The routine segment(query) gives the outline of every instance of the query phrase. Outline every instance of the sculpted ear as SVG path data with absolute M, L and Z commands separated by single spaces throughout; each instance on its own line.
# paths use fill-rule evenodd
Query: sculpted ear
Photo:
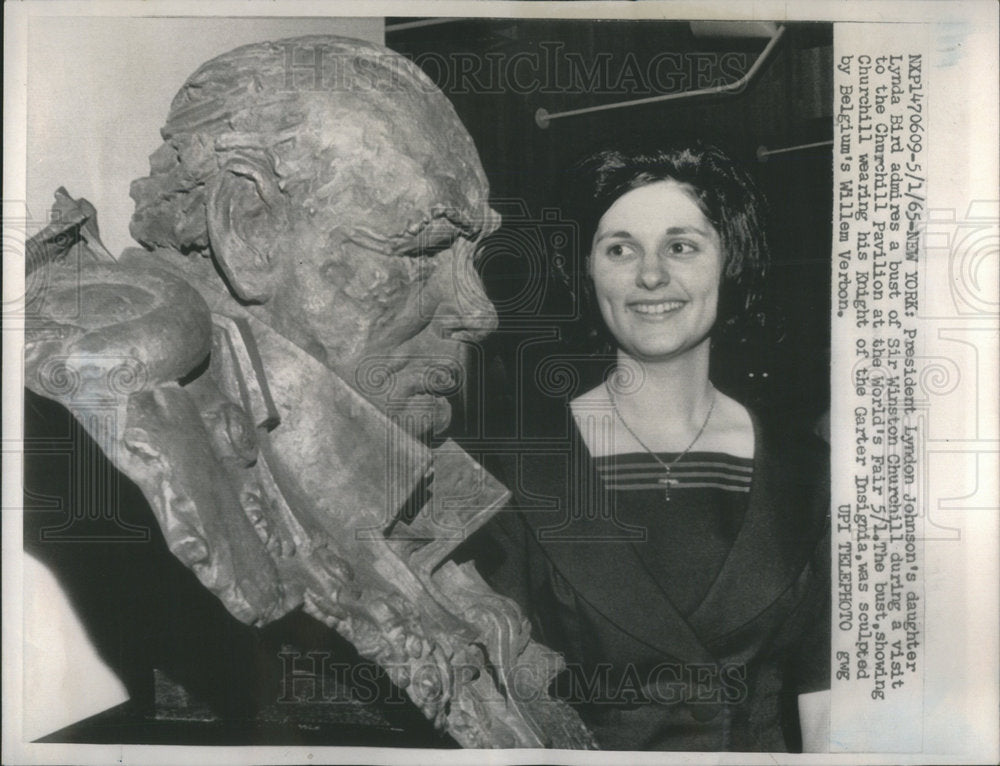
M 285 200 L 272 173 L 251 160 L 240 159 L 229 162 L 209 184 L 207 192 L 207 220 L 210 243 L 219 265 L 237 296 L 245 301 L 264 302 L 271 297 L 277 274 L 271 251 L 285 222 Z

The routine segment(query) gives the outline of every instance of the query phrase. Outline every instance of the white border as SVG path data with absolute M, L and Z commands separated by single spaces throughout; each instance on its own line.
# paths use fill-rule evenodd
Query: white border
M 418 2 L 322 3 L 309 1 L 280 3 L 263 0 L 227 0 L 210 4 L 188 0 L 78 2 L 71 0 L 10 3 L 5 6 L 5 55 L 4 198 L 25 199 L 26 31 L 28 18 L 71 15 L 138 16 L 462 16 L 663 19 L 672 18 L 931 23 L 960 21 L 996 40 L 997 8 L 992 2 L 822 2 L 790 4 L 786 2 L 673 3 L 579 2 L 575 3 L 422 1 Z M 4 664 L 3 755 L 4 763 L 159 763 L 198 762 L 229 763 L 409 762 L 466 763 L 607 763 L 608 753 L 557 754 L 544 751 L 502 751 L 490 753 L 389 749 L 268 747 L 252 748 L 189 748 L 185 747 L 25 745 L 18 741 L 21 674 L 19 658 L 21 642 L 21 520 L 18 512 L 3 513 Z M 978 119 L 969 120 L 970 133 L 956 141 L 956 148 L 977 153 L 976 187 L 964 190 L 964 200 L 997 198 L 997 62 L 995 46 L 976 49 L 971 75 L 981 79 L 985 97 L 967 108 L 978 109 Z M 673 762 L 696 763 L 926 763 L 996 762 L 999 758 L 996 727 L 974 756 L 948 754 L 811 756 L 727 754 L 723 753 L 632 754 L 614 759 L 638 764 Z M 10 451 L 19 442 L 21 429 L 21 346 L 16 328 L 4 327 L 3 433 L 4 445 L 3 508 L 16 510 L 21 504 L 20 463 Z M 963 572 L 981 609 L 976 624 L 987 647 L 997 647 L 996 511 L 980 525 L 981 537 L 975 559 L 950 562 Z M 4 296 L 23 294 L 23 280 L 5 267 Z M 986 675 L 997 676 L 996 652 L 980 657 Z M 981 702 L 990 710 L 997 711 L 996 697 Z M 955 141 L 956 137 L 930 136 L 930 142 Z M 986 384 L 995 386 L 996 358 Z

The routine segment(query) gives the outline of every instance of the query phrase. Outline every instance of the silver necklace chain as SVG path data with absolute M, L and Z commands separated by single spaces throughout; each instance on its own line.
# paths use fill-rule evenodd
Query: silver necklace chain
M 670 486 L 675 485 L 678 481 L 671 478 L 671 468 L 679 462 L 693 447 L 704 433 L 713 412 L 717 397 L 713 394 L 711 403 L 702 425 L 693 439 L 679 455 L 668 463 L 660 459 L 640 438 L 627 423 L 619 410 L 613 394 L 606 381 L 605 387 L 613 412 L 617 419 L 632 437 L 664 470 L 666 475 L 657 482 L 664 486 L 666 501 L 670 499 Z

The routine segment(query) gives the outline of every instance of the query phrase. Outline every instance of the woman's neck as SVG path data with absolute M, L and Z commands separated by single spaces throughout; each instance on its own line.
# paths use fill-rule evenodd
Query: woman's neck
M 678 433 L 700 428 L 716 396 L 716 392 L 709 379 L 709 349 L 706 343 L 676 358 L 653 362 L 635 359 L 622 350 L 618 351 L 618 371 L 608 382 L 609 393 L 622 416 L 631 423 L 655 421 L 658 426 Z

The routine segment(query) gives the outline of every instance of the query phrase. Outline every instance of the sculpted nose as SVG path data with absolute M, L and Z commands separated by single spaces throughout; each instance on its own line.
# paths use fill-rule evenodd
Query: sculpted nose
M 437 313 L 445 336 L 456 340 L 467 341 L 480 340 L 498 328 L 498 317 L 495 308 L 487 296 L 480 277 L 474 267 L 471 257 L 458 257 L 453 261 L 454 266 L 443 288 L 444 295 Z
M 450 334 L 453 338 L 466 341 L 481 340 L 496 330 L 498 326 L 498 318 L 494 307 L 487 300 L 487 305 L 478 311 L 466 314 L 461 318 L 460 327 Z
M 445 336 L 452 339 L 464 341 L 473 341 L 483 339 L 498 328 L 498 317 L 495 309 L 484 293 L 481 285 L 477 288 L 482 297 L 467 296 L 467 299 L 456 302 L 450 302 L 445 308 L 442 324 Z

